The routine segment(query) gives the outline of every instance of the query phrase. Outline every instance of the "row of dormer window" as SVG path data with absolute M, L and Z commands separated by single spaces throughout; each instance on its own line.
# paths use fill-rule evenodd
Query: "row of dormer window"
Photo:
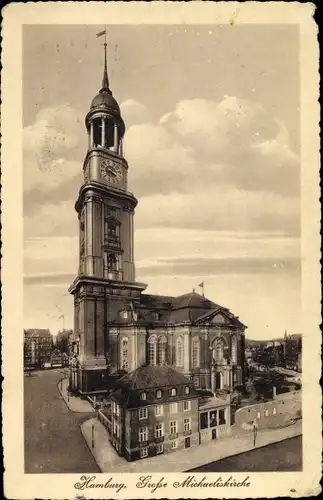
M 169 390 L 164 390 L 158 389 L 156 392 L 155 397 L 158 399 L 162 398 L 164 394 L 173 397 L 177 396 L 178 392 L 176 388 L 172 388 Z M 144 391 L 143 390 L 140 394 L 140 398 L 143 402 L 144 401 L 147 399 L 147 393 Z M 190 388 L 189 386 L 185 386 L 184 393 L 186 395 L 190 394 Z M 168 395 L 167 393 L 168 391 Z

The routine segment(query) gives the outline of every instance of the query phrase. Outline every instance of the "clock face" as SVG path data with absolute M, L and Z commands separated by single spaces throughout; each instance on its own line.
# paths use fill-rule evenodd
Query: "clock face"
M 102 177 L 107 180 L 111 183 L 113 184 L 117 184 L 121 181 L 122 175 L 122 170 L 121 166 L 114 162 L 114 161 L 106 159 L 101 162 L 100 168 Z

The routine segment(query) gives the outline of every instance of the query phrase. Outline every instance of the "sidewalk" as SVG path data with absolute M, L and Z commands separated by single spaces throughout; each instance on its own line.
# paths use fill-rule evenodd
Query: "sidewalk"
M 66 404 L 69 409 L 74 412 L 83 413 L 96 413 L 93 407 L 88 400 L 83 400 L 79 397 L 68 395 L 67 391 L 69 383 L 69 380 L 66 378 L 60 380 L 58 384 L 58 389 Z
M 302 434 L 302 421 L 288 427 L 272 430 L 264 430 L 258 431 L 255 448 L 253 445 L 253 433 L 250 431 L 245 431 L 215 440 L 197 447 L 135 461 L 133 462 L 128 462 L 123 458 L 119 456 L 109 442 L 107 430 L 98 419 L 91 418 L 81 425 L 81 431 L 98 465 L 102 472 L 130 472 L 139 473 L 152 471 L 165 473 L 168 472 L 184 472 L 201 466 L 205 464 L 262 447 L 286 439 L 298 436 Z M 92 448 L 92 425 L 94 425 L 94 448 Z

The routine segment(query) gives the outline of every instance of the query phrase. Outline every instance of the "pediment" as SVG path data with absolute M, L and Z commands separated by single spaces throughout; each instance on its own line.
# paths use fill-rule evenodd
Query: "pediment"
M 239 321 L 240 320 L 227 310 L 221 308 L 216 310 L 211 310 L 205 313 L 197 319 L 197 323 L 206 325 L 208 326 L 213 325 L 222 326 L 239 326 L 243 327 L 244 325 Z
M 222 312 L 218 312 L 220 313 L 216 313 L 212 318 L 209 318 L 209 322 L 212 324 L 221 324 L 219 325 L 227 324 L 231 324 L 231 322 L 227 316 L 225 316 Z
M 110 215 L 104 219 L 109 223 L 117 225 L 120 225 L 120 221 L 113 216 L 114 215 Z

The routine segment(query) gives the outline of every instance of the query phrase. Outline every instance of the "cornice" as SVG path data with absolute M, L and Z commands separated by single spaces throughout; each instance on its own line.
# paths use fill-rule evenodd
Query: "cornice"
M 79 213 L 82 206 L 85 200 L 86 196 L 99 197 L 103 201 L 107 198 L 115 200 L 120 202 L 121 200 L 124 209 L 131 211 L 136 207 L 138 202 L 134 195 L 130 191 L 125 191 L 105 185 L 95 181 L 91 181 L 81 186 L 79 193 L 78 198 L 75 204 L 75 210 Z

